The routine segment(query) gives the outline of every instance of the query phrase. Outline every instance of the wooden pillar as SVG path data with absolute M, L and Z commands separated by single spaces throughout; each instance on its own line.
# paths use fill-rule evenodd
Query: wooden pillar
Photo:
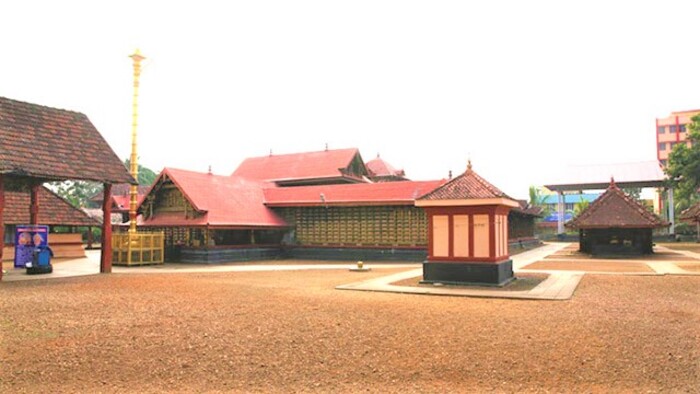
M 2 268 L 2 264 L 4 244 L 4 219 L 3 215 L 5 202 L 4 187 L 4 179 L 2 174 L 0 174 L 0 280 L 2 280 L 3 272 Z
M 38 217 L 39 207 L 38 196 L 40 184 L 36 183 L 32 183 L 31 188 L 31 194 L 30 201 L 31 199 L 30 208 L 30 224 L 34 225 L 38 225 Z
M 111 214 L 111 184 L 105 183 L 104 188 L 103 215 L 102 238 L 101 250 L 100 273 L 111 273 L 112 269 L 112 237 Z
M 94 238 L 92 230 L 92 226 L 88 226 L 87 241 L 87 249 L 92 249 Z

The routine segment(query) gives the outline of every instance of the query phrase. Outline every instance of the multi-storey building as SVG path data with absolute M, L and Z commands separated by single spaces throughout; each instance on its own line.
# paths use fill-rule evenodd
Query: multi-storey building
M 677 143 L 685 142 L 687 133 L 687 125 L 691 122 L 691 118 L 696 115 L 700 114 L 700 110 L 690 110 L 674 112 L 666 118 L 656 119 L 656 126 L 657 158 L 662 165 L 665 166 L 671 151 Z

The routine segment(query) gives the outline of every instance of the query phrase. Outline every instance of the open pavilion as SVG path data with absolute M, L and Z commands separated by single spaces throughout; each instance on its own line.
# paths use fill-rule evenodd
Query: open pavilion
M 558 194 L 557 210 L 558 214 L 557 233 L 564 234 L 564 193 L 571 192 L 579 193 L 584 190 L 606 190 L 610 184 L 610 179 L 614 178 L 616 184 L 620 189 L 631 188 L 664 188 L 668 191 L 666 208 L 674 206 L 673 199 L 673 188 L 668 186 L 666 176 L 657 160 L 640 162 L 609 164 L 587 165 L 565 167 L 559 178 L 554 182 L 543 186 Z M 669 231 L 670 235 L 675 235 L 675 223 L 673 209 L 668 209 L 668 220 L 670 224 Z
M 104 201 L 111 202 L 111 184 L 136 183 L 121 161 L 87 117 L 81 113 L 33 104 L 0 97 L 0 190 L 0 262 L 4 241 L 4 231 L 3 214 L 5 203 L 5 191 L 29 191 L 30 200 L 26 206 L 29 212 L 30 224 L 39 224 L 39 191 L 42 184 L 49 181 L 78 180 L 98 182 L 104 185 Z M 105 203 L 103 207 L 102 243 L 100 272 L 105 273 L 111 272 L 112 255 L 111 248 L 111 204 Z M 3 273 L 0 269 L 0 281 Z

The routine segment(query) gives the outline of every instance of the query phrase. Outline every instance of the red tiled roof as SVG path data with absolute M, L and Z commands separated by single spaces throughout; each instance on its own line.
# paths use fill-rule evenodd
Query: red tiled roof
M 443 184 L 444 180 L 436 181 L 401 181 L 395 182 L 305 186 L 291 187 L 273 187 L 264 189 L 265 199 L 265 204 L 272 207 L 277 206 L 293 206 L 360 205 L 413 205 L 414 200 Z
M 405 176 L 404 170 L 398 170 L 388 163 L 382 159 L 378 156 L 374 159 L 366 163 L 366 166 L 372 176 L 394 176 L 401 177 Z
M 288 224 L 271 210 L 263 205 L 263 183 L 232 176 L 223 176 L 176 169 L 165 168 L 154 185 L 157 185 L 163 176 L 168 176 L 197 211 L 204 214 L 200 217 L 192 219 L 185 219 L 184 214 L 158 214 L 148 219 L 144 220 L 143 224 L 149 226 L 205 225 L 214 226 L 251 226 L 284 227 Z M 149 193 L 153 192 L 154 187 Z
M 278 181 L 308 179 L 339 178 L 344 177 L 340 170 L 346 168 L 359 153 L 356 148 L 350 149 L 330 150 L 315 152 L 264 156 L 245 159 L 234 172 L 232 176 L 261 181 Z
M 420 200 L 455 200 L 506 198 L 515 201 L 499 189 L 491 184 L 473 171 L 470 163 L 467 170 L 468 171 L 457 177 L 430 193 L 420 198 Z
M 38 194 L 38 203 L 39 207 L 38 220 L 39 224 L 54 225 L 79 226 L 99 226 L 100 223 L 91 218 L 83 211 L 74 207 L 60 197 L 44 187 L 40 187 Z M 30 191 L 11 191 L 5 190 L 5 208 L 3 214 L 3 222 L 6 224 L 30 224 L 30 219 L 29 209 L 30 201 Z
M 126 168 L 86 116 L 81 113 L 47 107 L 0 97 L 0 169 L 0 173 L 59 180 L 65 179 L 94 181 L 112 183 L 129 183 L 133 181 Z
M 130 196 L 130 184 L 114 184 L 111 189 L 111 193 L 113 197 L 118 196 Z M 150 190 L 151 185 L 139 185 L 137 191 L 138 189 L 138 196 L 140 197 Z M 92 201 L 98 202 L 103 200 L 103 191 L 100 191 L 90 198 L 91 202 Z
M 130 196 L 118 195 L 120 196 L 112 196 L 113 211 L 122 212 L 128 212 L 130 207 Z M 143 201 L 145 197 L 145 194 L 139 194 L 137 197 L 137 206 L 139 206 Z
M 612 181 L 606 191 L 589 205 L 582 213 L 567 223 L 565 227 L 576 229 L 605 228 L 650 228 L 663 227 L 669 225 L 656 215 L 648 210 L 645 206 L 626 194 Z

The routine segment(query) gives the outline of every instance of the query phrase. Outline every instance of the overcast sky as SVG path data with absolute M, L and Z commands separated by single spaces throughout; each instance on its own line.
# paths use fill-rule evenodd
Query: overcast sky
M 129 55 L 138 47 L 147 58 L 141 75 L 139 141 L 140 163 L 158 171 L 166 166 L 201 171 L 211 165 L 215 173 L 230 174 L 245 157 L 318 150 L 357 147 L 367 162 L 378 154 L 415 180 L 436 179 L 463 172 L 470 156 L 477 172 L 512 196 L 525 198 L 528 186 L 548 183 L 557 169 L 569 164 L 655 160 L 654 118 L 667 116 L 672 111 L 700 108 L 700 84 L 697 45 L 700 2 L 654 1 L 345 1 L 39 1 L 3 1 L 0 7 L 0 96 L 86 113 L 121 158 L 130 156 L 132 65 Z

